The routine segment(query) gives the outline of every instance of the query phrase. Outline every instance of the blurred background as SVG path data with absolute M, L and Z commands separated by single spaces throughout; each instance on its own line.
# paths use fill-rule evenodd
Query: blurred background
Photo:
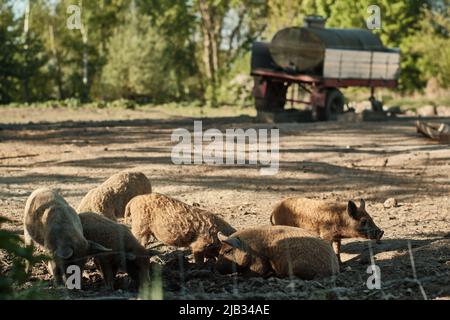
M 86 102 L 100 107 L 118 100 L 121 105 L 173 103 L 215 107 L 222 105 L 243 107 L 252 105 L 251 89 L 253 84 L 250 74 L 250 51 L 253 40 L 270 40 L 277 30 L 289 26 L 302 25 L 305 15 L 320 15 L 327 18 L 327 27 L 351 28 L 366 28 L 367 10 L 374 0 L 303 0 L 299 1 L 269 0 L 102 0 L 95 1 L 63 0 L 0 0 L 0 103 L 65 105 L 73 107 Z M 398 89 L 381 91 L 383 101 L 401 105 L 405 103 L 409 105 L 428 103 L 450 105 L 449 89 L 450 83 L 450 12 L 448 0 L 380 0 L 376 3 L 381 9 L 381 29 L 372 31 L 379 34 L 385 46 L 400 48 L 402 55 L 400 84 Z M 68 22 L 76 13 L 67 8 L 76 4 L 81 10 L 81 28 L 68 29 Z M 347 89 L 346 96 L 355 100 L 368 98 L 368 89 Z

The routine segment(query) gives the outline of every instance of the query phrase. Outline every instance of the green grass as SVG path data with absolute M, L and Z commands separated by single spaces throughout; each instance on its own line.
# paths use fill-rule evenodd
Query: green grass
M 155 265 L 152 269 L 152 274 L 151 279 L 149 284 L 140 289 L 139 294 L 139 299 L 144 300 L 163 300 L 164 298 L 163 288 L 163 284 L 161 272 L 162 272 L 161 266 Z
M 256 116 L 256 110 L 252 107 L 224 106 L 217 107 L 215 108 L 207 106 L 201 106 L 197 103 L 169 103 L 162 105 L 147 105 L 140 107 L 142 111 L 143 110 L 151 110 L 160 111 L 173 116 L 194 117 L 228 117 L 244 115 L 252 116 Z
M 156 118 L 163 117 L 190 117 L 197 118 L 251 116 L 256 116 L 256 111 L 252 104 L 246 107 L 240 106 L 224 105 L 215 108 L 202 103 L 198 101 L 184 102 L 174 102 L 163 104 L 147 104 L 141 105 L 137 104 L 133 101 L 123 99 L 109 102 L 103 101 L 97 101 L 83 104 L 77 99 L 71 98 L 65 100 L 57 101 L 57 100 L 35 103 L 12 103 L 8 105 L 0 106 L 0 110 L 15 110 L 26 109 L 33 110 L 37 113 L 42 109 L 60 111 L 67 110 L 67 117 L 76 116 L 80 113 L 86 112 L 84 118 L 89 118 L 89 115 L 98 115 L 104 112 L 106 119 L 114 113 L 117 117 L 132 118 L 139 117 L 139 116 Z M 389 89 L 378 89 L 375 94 L 377 99 L 381 99 L 386 107 L 398 106 L 405 110 L 409 109 L 413 110 L 425 105 L 444 106 L 450 106 L 450 91 L 443 96 L 435 98 L 430 98 L 424 95 L 418 94 L 403 96 Z M 368 99 L 371 91 L 367 88 L 348 88 L 342 90 L 348 101 L 360 102 Z M 15 122 L 13 111 L 9 113 L 12 114 L 11 119 L 6 118 L 7 122 Z M 24 115 L 19 115 L 19 117 L 27 117 L 24 110 Z M 50 117 L 55 116 L 50 111 L 49 113 Z
M 0 111 L 2 108 L 8 122 L 23 122 L 15 118 L 35 118 L 30 120 L 39 122 L 44 115 L 48 115 L 49 121 L 56 120 L 63 120 L 55 117 L 62 117 L 75 120 L 77 115 L 84 114 L 83 117 L 87 119 L 90 115 L 95 118 L 102 114 L 107 118 L 112 115 L 125 118 L 148 117 L 156 118 L 161 117 L 192 117 L 197 118 L 220 117 L 253 116 L 257 115 L 254 107 L 245 107 L 224 105 L 216 108 L 201 104 L 200 102 L 177 102 L 162 104 L 150 104 L 140 105 L 128 100 L 120 100 L 109 102 L 92 102 L 83 104 L 75 99 L 60 101 L 51 101 L 36 103 L 12 103 L 8 105 L 0 106 Z M 64 113 L 65 117 L 60 114 Z M 40 110 L 44 110 L 43 114 Z

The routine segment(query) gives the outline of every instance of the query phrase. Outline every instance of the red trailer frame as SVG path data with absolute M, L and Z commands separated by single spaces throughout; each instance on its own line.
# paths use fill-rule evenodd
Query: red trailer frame
M 398 80 L 364 79 L 345 79 L 325 78 L 320 76 L 301 74 L 291 74 L 281 71 L 277 71 L 260 68 L 252 70 L 251 74 L 255 80 L 255 86 L 253 92 L 254 100 L 263 99 L 271 99 L 270 102 L 283 107 L 285 102 L 300 103 L 311 105 L 315 112 L 318 120 L 328 120 L 332 118 L 334 114 L 343 112 L 344 97 L 338 88 L 344 88 L 352 86 L 367 87 L 371 87 L 371 96 L 369 100 L 372 102 L 372 108 L 376 111 L 380 111 L 381 103 L 375 100 L 374 95 L 374 91 L 376 87 L 394 88 L 398 85 Z M 308 101 L 290 99 L 286 97 L 287 88 L 293 84 L 297 84 L 299 88 L 309 93 L 312 98 Z M 276 85 L 276 90 L 280 92 L 275 99 L 268 98 L 268 88 Z M 333 106 L 338 109 L 333 111 Z M 274 108 L 278 110 L 283 108 Z

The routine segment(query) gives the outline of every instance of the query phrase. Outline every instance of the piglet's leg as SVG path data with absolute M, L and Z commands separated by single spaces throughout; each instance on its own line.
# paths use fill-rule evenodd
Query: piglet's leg
M 54 278 L 54 282 L 56 286 L 63 286 L 64 284 L 63 278 L 64 270 L 61 270 L 61 267 L 56 264 L 56 263 L 52 260 L 48 262 L 47 266 L 48 270 L 50 273 Z
M 197 267 L 201 267 L 204 265 L 205 255 L 205 243 L 204 239 L 200 238 L 195 241 L 191 243 L 190 247 L 194 257 L 194 261 L 197 266 Z
M 332 243 L 333 248 L 335 253 L 336 253 L 338 260 L 340 264 L 342 263 L 340 255 L 341 245 L 341 240 L 339 239 L 337 240 L 333 240 Z
M 27 230 L 25 228 L 24 235 L 24 242 L 26 246 L 30 246 L 34 248 L 32 239 Z M 31 263 L 27 260 L 25 262 L 25 271 L 28 275 L 31 272 L 32 268 L 32 267 Z
M 108 263 L 102 262 L 100 265 L 100 267 L 103 277 L 105 284 L 106 289 L 109 290 L 113 291 L 114 289 L 114 280 L 115 274 L 113 271 L 112 267 Z
M 193 251 L 194 261 L 195 264 L 200 267 L 203 266 L 204 262 L 204 253 L 201 251 Z

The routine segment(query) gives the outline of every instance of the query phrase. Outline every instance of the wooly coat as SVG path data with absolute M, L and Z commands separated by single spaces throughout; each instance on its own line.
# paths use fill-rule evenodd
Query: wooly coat
M 194 256 L 194 261 L 198 264 L 203 263 L 205 258 L 213 258 L 217 256 L 220 244 L 216 234 L 220 231 L 226 235 L 232 234 L 236 230 L 222 219 L 212 213 L 186 204 L 178 200 L 159 194 L 154 193 L 135 197 L 128 204 L 125 211 L 125 215 L 126 223 L 130 223 L 132 232 L 137 239 L 145 246 L 149 241 L 152 236 L 167 245 L 179 247 L 190 247 Z
M 52 258 L 48 266 L 55 279 L 58 284 L 62 284 L 66 277 L 66 270 L 69 265 L 78 265 L 82 271 L 88 256 L 102 252 L 112 251 L 95 242 L 87 240 L 84 236 L 80 219 L 75 211 L 56 190 L 41 188 L 33 192 L 27 200 L 24 213 L 24 238 L 27 245 L 35 243 L 45 248 Z
M 140 172 L 129 172 L 125 171 L 112 176 L 99 186 L 89 191 L 81 201 L 77 209 L 77 212 L 93 212 L 101 214 L 115 221 L 119 217 L 123 217 L 125 208 L 128 202 L 135 196 L 143 194 L 151 193 L 151 186 L 150 182 L 144 174 Z
M 330 276 L 339 273 L 339 263 L 329 243 L 316 237 L 313 233 L 299 228 L 284 226 L 261 226 L 238 231 L 230 236 L 218 235 L 222 245 L 216 264 L 217 271 L 224 274 L 237 272 L 249 276 L 258 276 L 267 277 L 273 275 L 280 277 L 296 276 L 302 279 L 312 279 Z
M 365 209 L 365 201 L 361 199 L 359 208 L 353 201 L 349 201 L 348 204 L 343 204 L 303 198 L 288 198 L 277 205 L 274 209 L 270 218 L 272 225 L 282 225 L 298 227 L 311 231 L 318 235 L 323 239 L 332 242 L 335 251 L 340 262 L 340 247 L 342 238 L 363 238 L 380 240 L 384 233 L 375 223 Z
M 115 222 L 99 214 L 87 212 L 79 214 L 83 228 L 83 232 L 86 239 L 96 242 L 104 246 L 112 249 L 112 252 L 104 253 L 98 255 L 93 258 L 95 262 L 102 274 L 107 288 L 113 290 L 114 278 L 118 271 L 127 272 L 138 285 L 142 285 L 149 282 L 149 255 L 146 249 L 142 247 L 126 226 Z

